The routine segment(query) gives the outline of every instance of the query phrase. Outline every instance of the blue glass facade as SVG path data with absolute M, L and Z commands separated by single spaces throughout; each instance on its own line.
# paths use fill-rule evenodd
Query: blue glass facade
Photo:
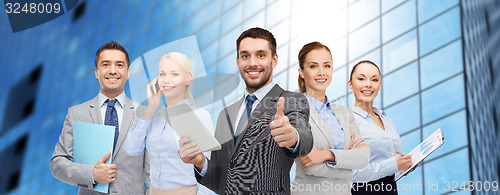
M 500 127 L 498 122 L 500 121 L 500 106 L 497 102 L 500 97 L 500 80 L 497 76 L 500 69 L 500 59 L 498 54 L 500 41 L 500 2 L 496 1 L 475 1 L 465 0 L 461 2 L 464 9 L 462 17 L 463 21 L 463 40 L 465 73 L 466 81 L 466 97 L 467 104 L 470 152 L 470 167 L 473 180 L 482 181 L 486 181 L 499 180 L 500 170 L 500 144 L 498 143 Z M 491 194 L 483 190 L 476 194 Z
M 51 175 L 48 165 L 68 108 L 93 98 L 98 92 L 99 84 L 93 73 L 95 52 L 103 44 L 112 40 L 119 42 L 128 50 L 131 60 L 137 59 L 161 45 L 194 35 L 197 41 L 206 74 L 219 73 L 239 74 L 236 64 L 236 38 L 246 29 L 257 26 L 270 30 L 277 39 L 278 66 L 274 70 L 274 81 L 289 90 L 297 91 L 298 62 L 296 56 L 303 45 L 312 41 L 319 41 L 329 46 L 333 55 L 333 81 L 327 92 L 329 99 L 341 105 L 353 106 L 354 98 L 347 85 L 351 68 L 359 60 L 368 59 L 381 66 L 383 87 L 374 105 L 383 109 L 394 121 L 403 142 L 403 153 L 409 151 L 439 127 L 444 129 L 446 143 L 413 172 L 398 182 L 401 186 L 400 194 L 448 194 L 444 187 L 446 182 L 499 181 L 500 170 L 499 135 L 500 104 L 493 101 L 500 98 L 500 80 L 494 77 L 500 73 L 500 57 L 496 53 L 500 44 L 499 1 L 448 0 L 444 1 L 422 0 L 328 0 L 306 1 L 271 0 L 199 0 L 139 1 L 127 0 L 118 2 L 102 1 L 81 1 L 77 7 L 50 22 L 13 34 L 6 14 L 0 14 L 1 65 L 0 80 L 0 107 L 4 108 L 0 114 L 0 138 L 1 170 L 10 170 L 8 176 L 1 177 L 0 194 L 76 194 L 77 188 L 57 180 Z M 224 98 L 226 106 L 239 99 L 244 89 L 244 83 L 240 82 L 239 87 Z M 215 118 L 223 106 L 223 102 L 216 101 L 205 107 Z M 6 109 L 13 104 L 23 108 L 15 125 L 11 120 L 12 110 Z M 36 90 L 15 90 L 16 86 L 26 82 L 36 85 Z M 34 101 L 19 101 L 20 97 L 35 96 Z M 31 79 L 33 71 L 40 70 L 38 79 Z M 438 183 L 438 191 L 431 190 L 428 186 Z M 127 84 L 126 93 L 130 97 L 131 87 Z M 454 193 L 472 193 L 467 190 Z M 6 9 L 0 5 L 0 13 Z

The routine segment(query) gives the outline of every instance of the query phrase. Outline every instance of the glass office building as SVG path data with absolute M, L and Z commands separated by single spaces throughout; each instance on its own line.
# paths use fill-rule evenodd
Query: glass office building
M 476 1 L 467 0 L 462 2 L 463 8 L 463 26 L 464 58 L 467 95 L 467 103 L 469 135 L 470 151 L 470 166 L 472 170 L 472 179 L 480 181 L 490 181 L 494 180 L 498 181 L 500 173 L 499 150 L 500 147 L 498 141 L 499 136 L 500 106 L 497 102 L 500 97 L 500 80 L 497 76 L 500 72 L 500 55 L 498 55 L 500 43 L 500 2 Z
M 236 38 L 246 29 L 257 26 L 270 30 L 277 39 L 278 66 L 274 70 L 274 81 L 290 91 L 297 91 L 298 64 L 297 55 L 302 45 L 317 40 L 329 46 L 333 55 L 333 81 L 326 93 L 330 101 L 351 107 L 355 99 L 347 84 L 352 66 L 360 60 L 369 59 L 381 67 L 383 87 L 374 105 L 384 110 L 394 121 L 403 143 L 402 152 L 407 153 L 438 128 L 443 128 L 446 143 L 430 156 L 413 172 L 399 181 L 400 194 L 492 194 L 493 187 L 486 192 L 486 183 L 499 182 L 500 168 L 499 122 L 500 118 L 499 90 L 500 58 L 497 54 L 500 43 L 500 2 L 493 0 L 334 0 L 295 1 L 283 0 L 213 0 L 139 1 L 129 0 L 120 2 L 80 1 L 77 6 L 56 19 L 26 30 L 13 33 L 6 14 L 0 15 L 1 56 L 0 89 L 0 106 L 4 108 L 0 114 L 0 170 L 0 194 L 75 194 L 78 189 L 54 178 L 49 171 L 49 161 L 60 133 L 68 108 L 93 98 L 98 92 L 99 84 L 93 73 L 95 52 L 104 43 L 113 40 L 125 45 L 132 61 L 157 47 L 192 35 L 196 36 L 206 74 L 219 73 L 239 74 L 236 64 Z M 244 83 L 240 82 L 240 86 L 224 98 L 224 104 L 229 105 L 241 97 Z M 214 120 L 223 106 L 223 101 L 215 100 L 204 108 L 210 111 Z M 484 189 L 471 191 L 460 189 L 462 185 L 469 186 L 469 181 L 480 181 Z M 127 84 L 126 93 L 130 98 L 130 90 Z

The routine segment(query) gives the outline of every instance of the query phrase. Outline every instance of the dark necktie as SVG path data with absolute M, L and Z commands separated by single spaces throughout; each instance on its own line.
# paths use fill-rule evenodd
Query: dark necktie
M 257 97 L 255 95 L 251 94 L 246 97 L 246 106 L 244 111 L 237 126 L 234 138 L 235 145 L 239 135 L 246 126 L 245 124 L 247 123 L 249 117 L 252 110 L 253 103 L 257 100 Z
M 107 125 L 111 126 L 115 126 L 115 133 L 114 138 L 113 151 L 114 151 L 117 141 L 119 134 L 119 128 L 117 112 L 114 106 L 117 101 L 116 99 L 114 100 L 108 100 L 110 99 L 106 100 L 107 104 L 107 107 L 105 115 L 105 120 L 104 124 Z

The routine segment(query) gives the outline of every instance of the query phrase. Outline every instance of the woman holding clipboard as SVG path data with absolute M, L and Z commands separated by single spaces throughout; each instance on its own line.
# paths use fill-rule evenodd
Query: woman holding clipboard
M 373 107 L 373 102 L 382 86 L 380 70 L 376 64 L 370 61 L 366 60 L 357 63 L 352 69 L 348 86 L 352 90 L 355 97 L 355 105 L 351 108 L 362 136 L 370 148 L 370 161 L 367 167 L 354 171 L 352 193 L 353 195 L 366 194 L 397 194 L 397 186 L 394 178 L 394 174 L 400 171 L 408 169 L 412 166 L 411 155 L 400 154 L 401 150 L 401 140 L 396 130 L 392 120 L 381 110 Z
M 160 97 L 162 93 L 166 98 L 166 107 L 182 104 L 188 104 L 194 111 L 194 112 L 207 128 L 213 135 L 214 129 L 210 114 L 205 110 L 195 107 L 193 98 L 189 89 L 193 79 L 193 70 L 189 58 L 183 54 L 176 52 L 172 52 L 161 57 L 158 68 L 159 70 L 159 76 L 152 80 L 147 86 L 148 106 L 143 115 L 138 121 L 136 125 L 128 132 L 124 149 L 127 154 L 131 156 L 138 155 L 146 147 L 149 157 L 150 162 L 151 194 L 154 195 L 186 194 L 190 195 L 199 194 L 214 194 L 202 185 L 198 188 L 192 165 L 184 164 L 179 157 L 178 150 L 178 142 L 180 138 L 157 110 L 160 103 Z M 210 156 L 210 152 L 206 152 L 204 156 Z

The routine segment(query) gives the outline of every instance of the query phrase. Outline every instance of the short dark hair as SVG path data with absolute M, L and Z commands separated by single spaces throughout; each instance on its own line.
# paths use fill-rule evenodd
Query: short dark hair
M 312 42 L 303 46 L 301 50 L 299 51 L 298 58 L 299 62 L 299 66 L 301 70 L 304 70 L 304 64 L 307 54 L 314 50 L 322 49 L 326 49 L 330 54 L 331 56 L 331 52 L 329 48 L 325 45 L 319 42 Z M 303 78 L 299 77 L 301 76 L 299 74 L 298 78 L 299 92 L 302 93 L 306 92 L 305 82 Z
M 276 49 L 277 45 L 276 40 L 273 35 L 272 33 L 267 30 L 257 27 L 253 27 L 255 28 L 251 28 L 243 32 L 238 38 L 236 42 L 237 50 L 237 55 L 239 58 L 239 48 L 240 44 L 243 39 L 248 37 L 253 38 L 258 38 L 267 40 L 269 44 L 269 46 L 272 52 L 272 55 L 276 54 Z
M 349 81 L 353 80 L 352 79 L 353 74 L 355 70 L 360 64 L 364 64 L 365 63 L 370 64 L 376 67 L 379 72 L 380 76 L 381 74 L 381 72 L 378 66 L 373 62 L 369 60 L 363 60 L 361 61 L 360 61 L 354 65 L 351 71 Z
M 101 52 L 105 50 L 118 50 L 124 53 L 126 57 L 127 68 L 130 68 L 130 61 L 128 53 L 123 46 L 118 43 L 114 41 L 111 41 L 107 43 L 100 47 L 96 53 L 95 62 L 95 68 L 97 68 L 98 63 L 100 55 Z

